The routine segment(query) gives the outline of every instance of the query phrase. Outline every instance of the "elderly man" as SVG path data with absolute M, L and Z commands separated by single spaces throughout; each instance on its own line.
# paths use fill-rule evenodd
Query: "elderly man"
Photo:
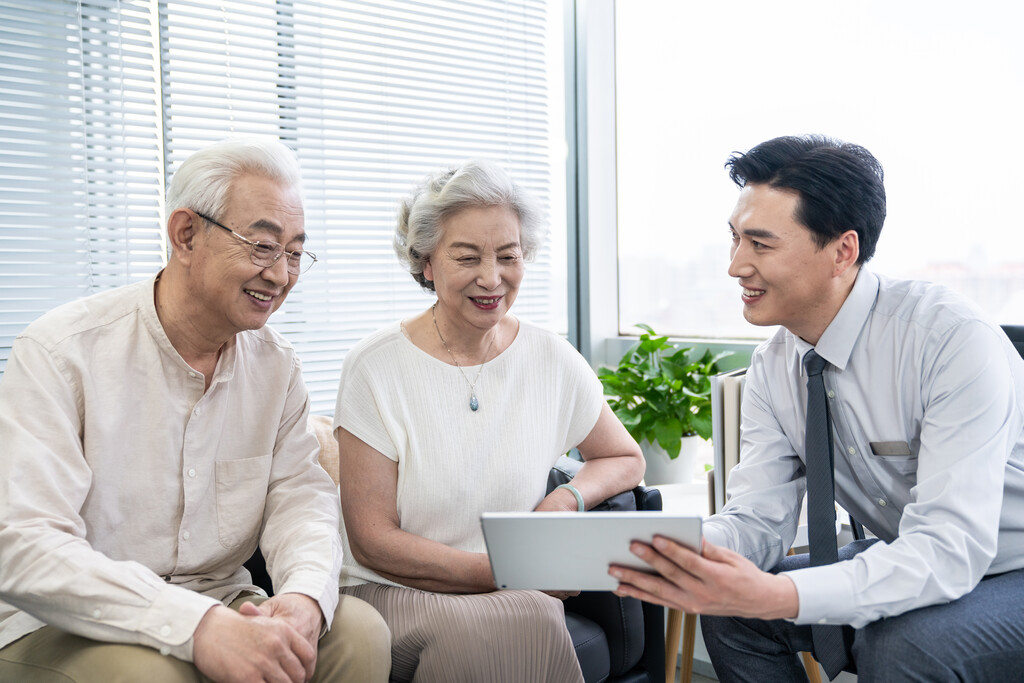
M 1024 364 L 1002 331 L 962 298 L 932 283 L 888 279 L 867 270 L 887 211 L 880 164 L 865 148 L 817 136 L 775 138 L 729 160 L 730 176 L 742 189 L 729 223 L 732 239 L 730 274 L 738 280 L 746 320 L 781 328 L 754 352 L 743 399 L 741 462 L 730 476 L 728 505 L 705 523 L 706 544 L 701 556 L 665 539 L 633 547 L 661 575 L 647 576 L 618 567 L 610 570 L 623 581 L 620 592 L 703 614 L 702 626 L 715 669 L 722 681 L 806 680 L 795 652 L 812 651 L 832 678 L 841 670 L 857 671 L 859 681 L 1018 681 L 1024 664 Z M 836 549 L 835 500 L 878 537 Z M 784 558 L 795 537 L 805 487 L 808 501 L 809 555 Z
M 386 681 L 390 665 L 390 635 L 380 616 L 366 604 L 337 592 L 341 560 L 338 499 L 333 482 L 317 462 L 318 444 L 306 425 L 309 406 L 298 359 L 288 343 L 265 324 L 315 257 L 302 249 L 306 237 L 297 160 L 277 141 L 235 139 L 211 145 L 185 160 L 169 188 L 167 234 L 172 251 L 168 266 L 151 279 L 61 306 L 33 323 L 16 340 L 0 386 L 0 614 L 0 681 L 97 681 Z M 265 599 L 242 564 L 260 544 L 277 594 Z

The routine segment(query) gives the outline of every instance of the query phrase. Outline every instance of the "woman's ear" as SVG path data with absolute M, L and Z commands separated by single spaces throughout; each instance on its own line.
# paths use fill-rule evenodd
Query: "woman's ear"
M 432 272 L 432 265 L 429 256 L 424 260 L 423 271 L 423 275 L 424 279 L 428 281 L 433 282 L 434 278 Z

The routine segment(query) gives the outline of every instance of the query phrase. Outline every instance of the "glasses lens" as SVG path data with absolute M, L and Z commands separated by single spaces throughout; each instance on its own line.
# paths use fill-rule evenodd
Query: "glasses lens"
M 254 264 L 264 267 L 270 267 L 276 262 L 283 250 L 281 246 L 272 242 L 258 242 L 250 244 L 251 250 L 251 257 Z
M 286 266 L 288 271 L 293 274 L 301 274 L 309 259 L 302 259 L 302 252 L 291 252 L 285 254 L 284 257 L 286 260 Z
M 273 267 L 280 258 L 284 257 L 287 271 L 295 276 L 307 271 L 316 260 L 315 256 L 310 252 L 285 252 L 282 246 L 273 242 L 257 242 L 250 244 L 251 250 L 251 259 L 254 264 L 266 268 Z
M 294 275 L 298 275 L 308 270 L 316 260 L 315 256 L 310 252 L 303 251 L 299 252 L 287 252 L 283 253 L 286 263 L 286 268 L 288 272 Z
M 316 257 L 312 252 L 306 251 L 295 253 L 288 254 L 288 270 L 293 274 L 300 274 L 309 270 L 316 261 Z

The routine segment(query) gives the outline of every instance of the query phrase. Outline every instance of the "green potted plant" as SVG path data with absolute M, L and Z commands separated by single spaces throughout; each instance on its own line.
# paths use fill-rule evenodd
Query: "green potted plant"
M 652 445 L 660 446 L 669 461 L 679 458 L 684 437 L 694 436 L 706 440 L 711 437 L 712 429 L 710 390 L 710 377 L 720 372 L 718 361 L 732 352 L 713 354 L 708 349 L 699 354 L 696 350 L 668 342 L 668 337 L 658 336 L 649 325 L 637 324 L 644 332 L 637 343 L 631 346 L 615 368 L 602 367 L 597 372 L 611 408 L 633 437 L 642 447 L 648 460 L 648 483 L 668 483 L 652 481 Z M 692 476 L 693 462 L 690 458 L 688 474 L 684 464 L 681 477 Z

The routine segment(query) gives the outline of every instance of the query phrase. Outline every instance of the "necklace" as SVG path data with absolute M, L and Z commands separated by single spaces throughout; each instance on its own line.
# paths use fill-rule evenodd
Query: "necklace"
M 436 301 L 431 309 L 433 323 L 442 344 L 451 358 L 454 364 L 459 370 L 471 391 L 469 406 L 474 413 L 479 407 L 479 402 L 475 390 L 475 386 L 480 378 L 483 369 L 494 342 L 494 336 L 484 356 L 484 358 L 472 383 L 457 360 L 441 333 L 437 323 L 435 311 L 436 307 Z

